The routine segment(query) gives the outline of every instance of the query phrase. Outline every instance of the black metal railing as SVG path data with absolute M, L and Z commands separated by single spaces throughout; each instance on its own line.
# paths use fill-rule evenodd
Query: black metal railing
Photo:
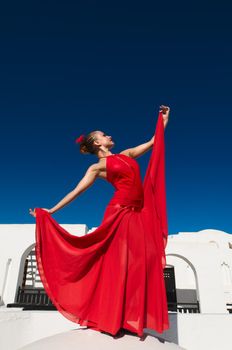
M 19 287 L 18 289 L 16 301 L 15 303 L 7 304 L 7 307 L 20 307 L 24 310 L 57 310 L 43 288 L 23 288 Z M 200 313 L 199 301 L 192 303 L 168 302 L 168 311 L 171 311 L 183 313 Z M 232 307 L 232 304 L 227 304 L 227 305 Z M 229 312 L 232 312 L 232 308 L 228 310 L 229 310 Z
M 198 300 L 197 302 L 193 303 L 188 303 L 172 302 L 168 302 L 168 311 L 172 311 L 182 313 L 200 313 L 200 308 Z
M 15 303 L 7 304 L 7 307 L 22 307 L 24 311 L 25 310 L 34 310 L 38 309 L 43 310 L 56 310 L 55 306 L 52 303 L 52 302 L 46 293 L 44 289 L 34 288 L 23 288 L 19 287 L 18 289 L 16 301 Z

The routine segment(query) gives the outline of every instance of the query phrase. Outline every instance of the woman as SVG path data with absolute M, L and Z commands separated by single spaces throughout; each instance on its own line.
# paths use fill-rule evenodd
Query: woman
M 168 234 L 166 213 L 164 131 L 169 119 L 170 107 L 161 105 L 155 132 L 151 140 L 136 147 L 127 149 L 117 154 L 109 152 L 115 144 L 112 138 L 101 131 L 94 131 L 86 136 L 82 135 L 75 140 L 80 144 L 80 153 L 89 153 L 97 156 L 98 162 L 89 167 L 85 175 L 75 188 L 51 209 L 40 208 L 30 209 L 30 214 L 36 218 L 36 254 L 38 270 L 46 292 L 58 310 L 68 319 L 81 325 L 116 336 L 122 329 L 135 333 L 139 336 L 143 336 L 143 328 L 153 329 L 160 333 L 169 328 L 169 324 L 166 294 L 163 272 L 166 263 L 165 252 Z M 116 191 L 107 206 L 100 226 L 94 231 L 82 237 L 73 236 L 63 228 L 53 219 L 51 215 L 69 203 L 94 183 L 98 177 L 105 179 L 115 187 Z M 152 152 L 143 183 L 141 178 L 139 166 L 135 159 L 151 149 Z

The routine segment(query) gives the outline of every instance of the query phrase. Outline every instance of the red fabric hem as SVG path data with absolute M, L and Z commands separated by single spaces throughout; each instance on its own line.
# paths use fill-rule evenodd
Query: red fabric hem
M 108 329 L 99 328 L 97 324 L 98 323 L 91 320 L 85 320 L 81 318 L 67 312 L 62 308 L 58 302 L 54 299 L 51 291 L 45 277 L 41 259 L 39 248 L 39 238 L 37 235 L 37 243 L 35 247 L 35 251 L 36 255 L 38 271 L 45 290 L 48 296 L 52 302 L 53 304 L 62 315 L 69 320 L 80 325 L 81 326 L 85 326 L 89 328 L 101 332 L 99 331 L 104 331 L 109 333 L 115 336 L 121 328 L 123 328 L 127 330 L 137 334 L 141 338 L 144 334 L 144 330 L 140 331 L 135 329 L 134 328 L 124 324 L 115 331 L 111 331 L 107 328 Z M 163 331 L 170 328 L 169 324 L 164 324 L 163 329 L 164 330 L 158 329 L 143 326 L 146 328 L 152 329 L 159 333 L 163 333 Z

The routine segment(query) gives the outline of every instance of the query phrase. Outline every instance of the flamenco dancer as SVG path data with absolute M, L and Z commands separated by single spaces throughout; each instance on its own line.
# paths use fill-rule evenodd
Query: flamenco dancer
M 98 161 L 90 166 L 81 180 L 76 187 L 51 209 L 39 208 L 29 209 L 29 213 L 36 218 L 35 232 L 36 238 L 36 256 L 39 273 L 46 292 L 54 305 L 61 314 L 71 321 L 103 333 L 116 337 L 124 332 L 141 337 L 145 334 L 143 328 L 149 328 L 161 333 L 170 327 L 169 323 L 166 293 L 163 271 L 166 263 L 165 250 L 167 244 L 168 232 L 166 206 L 165 179 L 165 154 L 164 131 L 169 119 L 170 108 L 163 105 L 160 108 L 154 135 L 149 141 L 139 145 L 114 154 L 110 151 L 114 145 L 112 137 L 101 131 L 93 131 L 86 135 L 79 136 L 75 141 L 79 144 L 81 153 L 95 155 Z M 101 224 L 95 230 L 88 234 L 80 237 L 72 235 L 58 224 L 51 215 L 75 199 L 83 192 L 92 185 L 98 177 L 114 185 L 115 191 L 105 210 Z M 139 166 L 135 159 L 150 150 L 151 154 L 143 182 L 141 176 Z

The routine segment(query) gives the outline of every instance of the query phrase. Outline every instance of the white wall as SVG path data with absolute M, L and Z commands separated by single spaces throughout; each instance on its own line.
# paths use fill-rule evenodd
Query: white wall
M 196 286 L 201 308 L 201 312 L 206 313 L 228 313 L 226 307 L 226 303 L 232 303 L 232 248 L 232 235 L 222 231 L 210 229 L 197 232 L 182 232 L 177 235 L 170 235 L 166 251 L 167 257 L 167 263 L 175 266 L 176 282 L 176 288 L 190 288 L 191 283 Z M 190 268 L 192 271 L 191 277 L 195 279 L 189 282 L 189 272 L 185 271 Z M 186 262 L 180 265 L 180 260 Z
M 4 292 L 3 299 L 4 304 L 10 303 L 14 302 L 17 289 L 18 277 L 20 269 L 21 258 L 26 250 L 35 243 L 35 224 L 1 224 L 0 227 L 0 295 L 2 298 L 2 292 Z M 76 235 L 81 236 L 87 233 L 87 225 L 78 225 L 62 224 L 61 226 L 71 233 Z M 5 279 L 6 272 L 9 259 L 10 261 L 7 278 Z

